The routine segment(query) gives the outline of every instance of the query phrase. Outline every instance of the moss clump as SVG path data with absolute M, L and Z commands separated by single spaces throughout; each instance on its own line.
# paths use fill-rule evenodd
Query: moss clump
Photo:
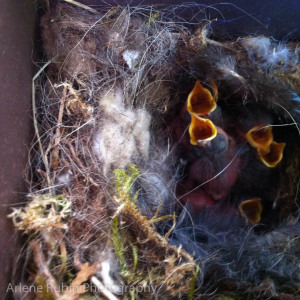
M 131 287 L 130 297 L 134 300 L 134 286 L 153 286 L 161 292 L 168 294 L 175 295 L 179 293 L 188 293 L 192 296 L 195 288 L 197 272 L 198 269 L 193 258 L 184 251 L 169 244 L 167 238 L 158 234 L 153 224 L 157 221 L 155 215 L 152 219 L 148 219 L 140 213 L 136 205 L 136 201 L 138 197 L 139 191 L 133 193 L 133 186 L 136 179 L 140 174 L 138 169 L 130 164 L 127 171 L 119 169 L 115 171 L 115 197 L 112 198 L 117 205 L 116 212 L 112 220 L 112 236 L 116 255 L 118 256 L 122 274 L 127 286 Z
M 21 208 L 13 208 L 13 212 L 7 217 L 12 218 L 12 219 L 16 228 L 25 232 L 25 233 L 34 232 L 38 232 L 44 229 L 50 230 L 55 227 L 56 228 L 67 229 L 66 219 L 69 217 L 70 213 L 71 202 L 63 195 L 56 195 L 46 194 L 44 195 L 29 195 L 30 200 L 26 206 Z

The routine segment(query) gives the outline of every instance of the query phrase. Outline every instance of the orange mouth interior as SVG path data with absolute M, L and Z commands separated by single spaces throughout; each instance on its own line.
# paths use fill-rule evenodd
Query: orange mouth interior
M 199 81 L 196 81 L 195 85 L 193 89 L 190 93 L 188 97 L 187 104 L 187 108 L 188 112 L 196 114 L 202 116 L 206 115 L 213 111 L 216 107 L 216 103 L 212 95 L 209 90 L 203 87 Z
M 272 127 L 268 127 L 264 128 L 262 127 L 256 126 L 249 131 L 246 136 L 249 143 L 254 147 L 261 150 L 265 151 L 269 151 L 270 147 L 271 144 L 273 140 Z
M 284 143 L 278 143 L 273 141 L 270 145 L 269 150 L 268 152 L 264 152 L 263 150 L 259 149 L 258 152 L 261 160 L 266 166 L 271 167 L 276 167 L 281 160 L 282 160 L 283 154 L 284 149 L 286 144 Z
M 258 223 L 261 219 L 262 208 L 261 201 L 259 198 L 252 198 L 254 199 L 247 200 L 242 202 L 239 206 L 239 210 L 241 214 L 241 215 L 245 217 L 247 221 L 254 225 Z
M 199 117 L 194 114 L 191 115 L 192 119 L 189 129 L 190 139 L 191 144 L 196 145 L 198 145 L 198 141 L 204 142 L 212 140 L 217 134 L 217 130 L 213 123 L 208 119 L 206 119 Z

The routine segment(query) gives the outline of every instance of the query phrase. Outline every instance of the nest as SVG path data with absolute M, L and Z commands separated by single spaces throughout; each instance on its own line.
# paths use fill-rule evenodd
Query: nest
M 221 42 L 210 38 L 209 22 L 204 22 L 194 31 L 188 23 L 164 10 L 151 7 L 115 7 L 98 11 L 66 4 L 59 4 L 41 18 L 43 43 L 48 62 L 35 77 L 33 102 L 36 142 L 32 149 L 28 179 L 30 186 L 27 207 L 14 209 L 10 216 L 18 230 L 22 230 L 28 237 L 26 276 L 38 289 L 36 299 L 154 299 L 170 297 L 176 299 L 278 298 L 284 294 L 299 294 L 300 277 L 298 193 L 300 172 L 299 149 L 299 74 L 297 45 L 278 43 L 266 37 L 247 37 L 234 41 Z M 197 96 L 208 101 L 203 112 L 195 103 Z M 215 133 L 207 138 L 202 136 L 211 131 Z M 270 141 L 261 146 L 261 139 Z

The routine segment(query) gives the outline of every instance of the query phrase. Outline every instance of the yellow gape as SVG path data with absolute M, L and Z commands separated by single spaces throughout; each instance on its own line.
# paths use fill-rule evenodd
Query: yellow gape
M 259 155 L 260 160 L 268 167 L 275 167 L 279 164 L 283 157 L 283 153 L 286 143 L 278 143 L 273 140 L 272 127 L 268 126 L 268 127 L 256 126 L 247 132 L 246 136 L 248 141 L 252 146 L 256 148 Z
M 191 115 L 191 123 L 189 128 L 190 140 L 191 144 L 196 145 L 210 141 L 215 138 L 217 134 L 217 130 L 215 126 L 212 121 L 207 118 L 210 113 L 217 107 L 216 102 L 210 91 L 202 86 L 200 82 L 197 80 L 193 89 L 190 93 L 187 100 L 187 110 Z

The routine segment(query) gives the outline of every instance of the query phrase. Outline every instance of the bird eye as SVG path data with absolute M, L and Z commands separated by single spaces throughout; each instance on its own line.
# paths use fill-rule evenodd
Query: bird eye
M 211 142 L 210 146 L 210 150 L 214 153 L 220 153 L 226 150 L 228 145 L 228 141 L 224 134 L 218 134 L 217 135 Z

